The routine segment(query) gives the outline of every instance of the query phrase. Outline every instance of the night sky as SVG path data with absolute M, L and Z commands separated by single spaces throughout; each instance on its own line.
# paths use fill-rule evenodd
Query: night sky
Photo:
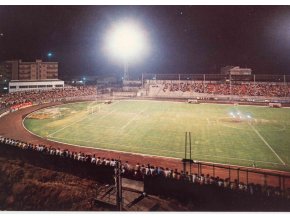
M 8 59 L 21 59 L 27 61 L 33 61 L 37 58 L 48 60 L 47 53 L 52 51 L 53 55 L 50 60 L 59 62 L 59 73 L 62 78 L 74 76 L 108 74 L 117 73 L 121 74 L 123 70 L 122 64 L 106 55 L 102 49 L 106 31 L 111 23 L 126 18 L 138 21 L 145 29 L 150 39 L 151 51 L 149 55 L 138 61 L 129 63 L 129 73 L 139 75 L 143 72 L 152 73 L 219 73 L 221 67 L 227 65 L 235 65 L 252 68 L 255 74 L 290 74 L 290 6 L 284 6 L 0 6 L 0 35 L 0 61 Z

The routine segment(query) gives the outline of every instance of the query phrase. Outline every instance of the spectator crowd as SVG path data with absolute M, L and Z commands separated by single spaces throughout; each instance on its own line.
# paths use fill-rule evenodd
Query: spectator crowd
M 63 89 L 40 90 L 30 91 L 21 92 L 17 92 L 6 94 L 0 94 L 0 110 L 4 108 L 10 107 L 16 105 L 29 102 L 35 103 L 39 103 L 48 102 L 54 100 L 55 100 L 73 97 L 78 97 L 94 95 L 96 94 L 96 87 L 94 86 L 82 86 L 80 87 L 66 87 Z
M 285 97 L 290 96 L 290 86 L 282 84 L 260 83 L 235 84 L 235 83 L 231 84 L 227 83 L 213 83 L 191 82 L 174 82 L 170 83 L 165 81 L 163 84 L 163 92 L 169 91 L 172 92 L 178 91 L 187 92 L 192 92 L 212 94 L 225 95 L 249 96 L 254 96 L 277 97 Z
M 190 174 L 182 171 L 180 172 L 176 169 L 171 169 L 158 166 L 154 166 L 150 164 L 140 164 L 132 165 L 126 161 L 121 166 L 123 176 L 129 178 L 137 180 L 143 180 L 145 176 L 158 177 L 174 180 L 182 180 L 201 185 L 210 185 L 239 192 L 247 193 L 251 195 L 264 195 L 270 197 L 282 197 L 290 200 L 290 189 L 283 191 L 278 187 L 275 187 L 250 183 L 246 184 L 237 180 L 232 181 L 228 178 L 224 179 L 217 177 L 201 174 Z M 179 83 L 177 82 L 173 83 L 163 82 L 163 89 L 164 93 L 168 91 L 172 92 L 176 91 L 215 94 L 224 95 L 253 96 L 282 97 L 289 96 L 290 92 L 290 87 L 283 85 L 261 83 L 237 84 L 229 84 L 225 83 L 221 84 L 217 83 L 201 83 L 191 82 L 193 83 L 183 82 Z M 58 89 L 42 91 L 36 91 L 18 92 L 0 95 L 0 110 L 9 107 L 19 104 L 31 102 L 36 103 L 41 103 L 48 102 L 52 100 L 74 97 L 88 96 L 96 94 L 96 86 L 83 86 L 81 87 L 67 87 L 63 89 Z M 62 157 L 99 166 L 110 166 L 115 167 L 118 160 L 114 159 L 110 159 L 96 155 L 89 155 L 82 152 L 74 152 L 67 149 L 62 149 L 44 145 L 35 145 L 31 143 L 11 139 L 0 136 L 0 143 L 8 145 L 14 146 L 20 149 L 37 151 L 43 154 Z
M 195 173 L 190 175 L 188 172 L 179 171 L 176 169 L 171 169 L 158 166 L 154 166 L 150 164 L 139 164 L 133 165 L 126 161 L 121 164 L 122 173 L 123 177 L 143 181 L 146 176 L 152 177 L 156 177 L 172 180 L 186 181 L 198 185 L 208 185 L 218 187 L 224 189 L 261 196 L 261 195 L 269 197 L 281 198 L 290 200 L 290 188 L 283 192 L 279 187 L 275 187 L 251 183 L 247 184 L 236 180 L 232 181 L 228 178 L 224 179 L 221 178 L 203 174 L 199 175 Z M 31 143 L 11 139 L 0 136 L 0 143 L 16 147 L 20 149 L 35 151 L 48 155 L 46 156 L 57 156 L 70 159 L 77 161 L 84 162 L 99 166 L 108 166 L 115 167 L 118 160 L 112 158 L 110 159 L 98 156 L 96 154 L 90 155 L 80 152 L 73 152 L 67 149 L 62 149 L 44 145 L 35 145 Z
M 280 97 L 290 97 L 290 86 L 286 86 L 282 84 L 261 83 L 235 84 L 221 83 L 213 83 L 191 82 L 163 82 L 162 87 L 163 93 L 168 91 L 173 92 L 177 91 L 202 93 L 222 95 L 250 96 Z M 62 89 L 41 90 L 18 92 L 11 93 L 5 94 L 0 94 L 0 110 L 11 107 L 16 105 L 30 102 L 34 104 L 44 103 L 54 101 L 61 100 L 67 98 L 89 96 L 96 95 L 96 86 L 89 86 L 73 87 L 69 86 Z

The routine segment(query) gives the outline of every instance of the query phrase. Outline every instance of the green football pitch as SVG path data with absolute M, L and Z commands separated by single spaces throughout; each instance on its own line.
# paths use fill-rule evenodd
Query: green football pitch
M 290 171 L 290 108 L 278 108 L 208 104 L 189 104 L 181 102 L 123 100 L 125 101 L 115 101 L 111 104 L 107 104 L 95 102 L 85 102 L 73 103 L 42 109 L 31 114 L 24 119 L 24 124 L 27 129 L 35 134 L 47 139 L 81 146 L 151 155 L 179 158 L 184 158 L 185 132 L 191 132 L 192 152 L 192 159 L 197 160 L 218 163 L 246 166 L 254 166 L 264 168 Z

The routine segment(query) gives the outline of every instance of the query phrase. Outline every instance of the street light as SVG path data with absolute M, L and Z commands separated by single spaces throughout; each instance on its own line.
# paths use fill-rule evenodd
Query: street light
M 52 52 L 48 52 L 47 57 L 50 58 L 53 56 Z
M 106 40 L 105 45 L 106 43 L 106 52 L 115 58 L 119 59 L 123 62 L 124 68 L 124 80 L 129 80 L 128 66 L 128 62 L 131 61 L 136 60 L 141 57 L 148 52 L 148 38 L 145 30 L 139 25 L 135 22 L 126 20 L 119 23 L 114 23 L 108 31 Z

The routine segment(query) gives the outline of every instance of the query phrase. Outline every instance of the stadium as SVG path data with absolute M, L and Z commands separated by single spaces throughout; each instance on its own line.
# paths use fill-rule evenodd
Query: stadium
M 244 194 L 252 191 L 256 194 L 285 199 L 289 199 L 290 178 L 288 137 L 289 139 L 289 86 L 285 76 L 279 76 L 268 82 L 269 75 L 261 75 L 253 81 L 249 78 L 230 78 L 232 82 L 220 75 L 192 75 L 184 80 L 181 75 L 164 75 L 157 75 L 143 75 L 143 81 L 128 81 L 118 88 L 103 86 L 99 87 L 90 85 L 77 87 L 67 86 L 62 89 L 11 93 L 2 96 L 1 113 L 1 143 L 11 144 L 22 149 L 32 149 L 41 153 L 45 151 L 52 155 L 69 157 L 76 160 L 101 164 L 107 162 L 110 166 L 111 160 L 120 161 L 124 170 L 124 178 L 140 181 L 146 181 L 153 175 L 200 184 L 217 184 Z M 145 192 L 160 195 L 150 187 L 149 182 L 144 182 Z M 282 77 L 286 81 L 278 82 Z M 256 185 L 264 189 L 256 189 Z M 182 193 L 183 185 L 179 186 Z
M 290 43 L 284 32 L 289 32 L 289 12 L 288 7 L 197 6 L 42 6 L 27 7 L 1 6 L 0 19 L 8 21 L 0 26 L 0 211 L 212 211 L 261 211 L 290 212 L 290 75 L 287 58 Z

